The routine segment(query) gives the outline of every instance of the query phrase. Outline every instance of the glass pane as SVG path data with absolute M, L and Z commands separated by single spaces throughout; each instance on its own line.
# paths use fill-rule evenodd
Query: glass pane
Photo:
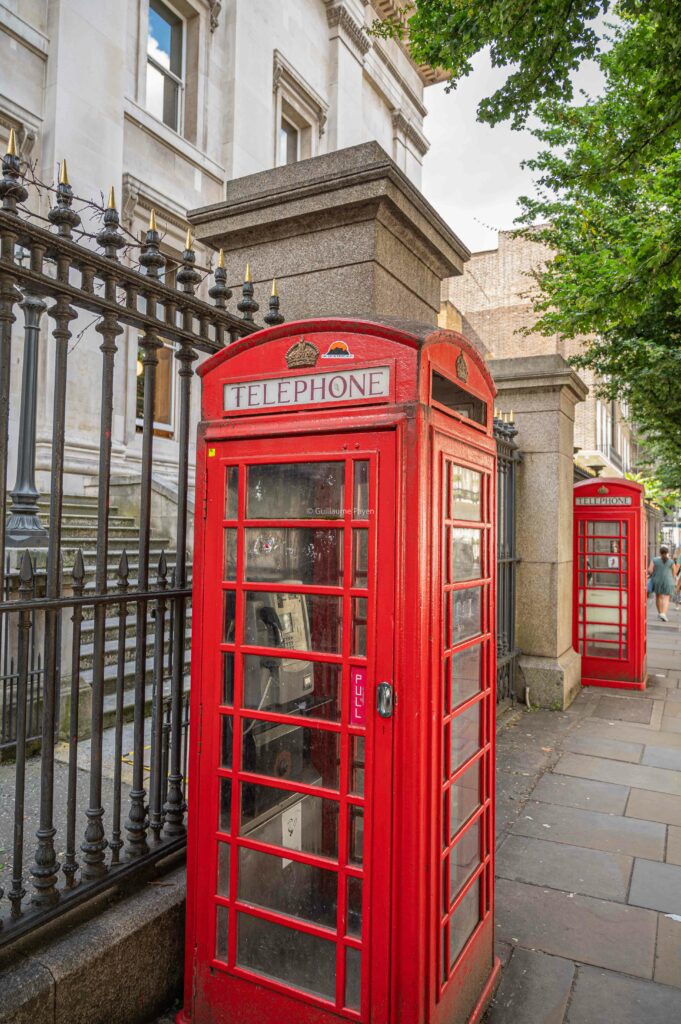
M 169 75 L 163 75 L 163 113 L 162 118 L 163 122 L 174 130 L 179 130 L 179 86 Z
M 336 946 L 333 942 L 268 921 L 241 913 L 238 918 L 237 951 L 237 964 L 241 967 L 282 982 L 314 995 L 330 1000 L 335 999 L 336 971 Z
M 149 62 L 147 62 L 146 101 L 146 108 L 158 120 L 163 121 L 164 103 L 164 76 L 162 72 Z
M 480 863 L 480 818 L 476 821 L 453 847 L 449 856 L 449 876 L 450 880 L 449 891 L 450 902 L 453 902 L 463 886 Z
M 343 534 L 341 529 L 286 528 L 246 529 L 245 568 L 245 580 L 259 582 L 291 582 L 322 586 L 343 586 Z
M 451 720 L 451 725 L 450 772 L 453 773 L 480 748 L 480 727 L 482 702 L 479 701 Z
M 346 955 L 345 1001 L 345 1007 L 357 1010 L 360 1010 L 361 990 L 361 951 L 353 948 L 346 948 Z
M 223 642 L 228 643 L 234 643 L 235 639 L 236 598 L 236 593 L 232 590 L 224 591 L 224 617 Z
M 244 707 L 266 711 L 338 721 L 341 714 L 341 666 L 317 663 L 299 659 L 252 655 L 246 655 L 243 660 L 244 666 Z
M 620 659 L 620 651 L 618 642 L 608 643 L 604 641 L 598 641 L 596 642 L 587 642 L 586 647 L 586 654 L 590 657 L 616 659 Z
M 218 867 L 217 890 L 217 894 L 229 898 L 230 884 L 230 856 L 231 848 L 229 844 L 223 843 L 218 843 Z
M 353 736 L 351 739 L 351 779 L 350 792 L 362 796 L 364 795 L 364 778 L 365 756 L 365 738 L 361 736 Z
M 350 827 L 350 839 L 349 862 L 356 864 L 361 865 L 363 861 L 363 833 L 364 829 L 363 812 L 362 808 L 354 806 L 350 806 L 350 817 L 349 821 Z
M 453 570 L 453 582 L 461 582 L 480 578 L 482 574 L 481 567 L 481 531 L 476 529 L 453 528 L 452 533 L 453 550 L 452 554 Z
M 472 470 L 456 465 L 452 465 L 452 518 L 471 521 L 480 521 L 482 517 L 481 512 L 481 474 Z
M 280 142 L 279 165 L 294 163 L 298 160 L 298 145 L 299 133 L 296 127 L 282 116 L 280 128 Z
M 338 851 L 338 802 L 295 793 L 263 785 L 241 783 L 241 835 L 271 845 L 336 858 Z
M 464 897 L 451 918 L 450 925 L 450 970 L 458 958 L 468 940 L 480 921 L 480 878 L 478 878 Z
M 481 631 L 481 588 L 470 588 L 465 590 L 456 591 L 452 592 L 452 645 L 458 644 L 471 637 L 478 635 Z
M 616 521 L 594 521 L 589 523 L 589 532 L 594 534 L 595 536 L 606 537 L 616 536 L 620 534 L 620 523 Z
M 356 461 L 354 464 L 353 518 L 360 520 L 368 519 L 369 515 L 369 461 Z
M 368 604 L 366 598 L 352 598 L 352 655 L 360 657 L 366 657 L 367 621 L 367 612 Z
M 247 518 L 275 519 L 306 519 L 313 518 L 338 519 L 343 517 L 344 507 L 344 464 L 340 462 L 307 462 L 256 466 L 248 467 Z
M 237 536 L 237 530 L 234 528 L 224 530 L 224 564 L 223 579 L 226 581 L 236 581 Z
M 341 653 L 342 612 L 342 598 L 328 595 L 261 592 L 246 592 L 244 631 L 244 642 L 253 645 L 301 651 L 315 650 L 324 653 Z
M 238 895 L 240 899 L 258 906 L 305 920 L 320 925 L 335 929 L 337 921 L 337 873 L 332 871 L 272 854 L 241 848 L 239 852 Z
M 228 934 L 229 912 L 228 908 L 218 906 L 216 909 L 216 941 L 215 954 L 216 958 L 226 962 L 228 955 Z
M 158 0 L 150 0 L 148 15 L 148 29 L 147 52 L 153 58 L 163 67 L 180 76 L 182 68 L 182 21 L 175 13 Z
M 346 933 L 351 936 L 361 938 L 362 925 L 362 879 L 351 876 L 346 876 L 346 901 L 347 905 L 346 922 Z
M 220 766 L 223 768 L 232 768 L 233 730 L 233 721 L 231 715 L 222 716 L 221 739 L 221 755 Z
M 219 807 L 219 827 L 220 831 L 229 834 L 231 830 L 232 789 L 232 779 L 221 778 L 219 792 L 220 792 Z
M 226 470 L 226 484 L 225 519 L 236 519 L 238 506 L 238 488 L 239 470 L 237 466 L 229 466 Z
M 481 760 L 472 765 L 450 788 L 449 792 L 450 814 L 450 825 L 448 841 L 450 841 L 480 805 L 480 794 Z
M 234 687 L 234 653 L 229 652 L 222 655 L 223 661 L 223 682 L 222 703 L 229 706 L 233 705 Z
M 242 720 L 243 735 L 242 744 L 242 767 L 244 771 L 305 784 L 337 789 L 339 784 L 340 735 L 334 732 L 284 723 L 275 723 L 246 718 Z
M 479 644 L 452 655 L 450 662 L 450 710 L 454 710 L 459 705 L 480 691 L 482 682 L 481 677 L 481 662 L 482 646 Z
M 356 529 L 352 531 L 353 535 L 353 563 L 352 586 L 359 588 L 366 588 L 368 585 L 368 531 L 365 529 Z

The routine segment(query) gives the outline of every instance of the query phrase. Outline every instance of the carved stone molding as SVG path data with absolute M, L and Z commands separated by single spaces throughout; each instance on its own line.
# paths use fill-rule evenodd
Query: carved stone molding
M 371 42 L 362 27 L 342 4 L 334 4 L 327 7 L 327 20 L 330 28 L 340 28 L 344 33 L 348 40 L 362 57 L 371 49 Z
M 212 34 L 219 25 L 219 20 L 222 7 L 222 3 L 221 0 L 208 0 L 210 9 L 210 30 Z
M 8 131 L 13 127 L 15 132 L 18 155 L 21 161 L 25 162 L 29 161 L 34 150 L 37 139 L 37 130 L 31 125 L 25 122 L 0 114 L 0 124 Z
M 280 91 L 289 99 L 294 98 L 314 119 L 318 126 L 319 139 L 324 133 L 329 107 L 329 103 L 312 88 L 286 59 L 279 50 L 275 49 L 273 60 L 273 91 L 275 95 Z
M 430 145 L 426 139 L 410 121 L 405 116 L 401 110 L 395 110 L 392 115 L 392 122 L 395 132 L 400 132 L 413 143 L 414 147 L 422 157 L 428 152 Z

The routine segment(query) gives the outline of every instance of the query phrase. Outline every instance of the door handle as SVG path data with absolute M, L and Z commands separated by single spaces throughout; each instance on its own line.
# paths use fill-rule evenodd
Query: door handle
M 392 684 L 386 682 L 382 682 L 377 685 L 376 696 L 376 708 L 379 715 L 384 718 L 388 718 L 392 717 L 394 708 L 394 693 Z

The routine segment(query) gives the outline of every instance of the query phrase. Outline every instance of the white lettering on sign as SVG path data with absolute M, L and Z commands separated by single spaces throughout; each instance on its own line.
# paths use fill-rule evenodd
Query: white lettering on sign
M 359 401 L 390 397 L 390 367 L 380 366 L 274 378 L 263 380 L 224 384 L 224 405 L 226 411 L 232 412 L 301 406 L 311 404 L 331 404 L 343 401 Z
M 578 497 L 575 503 L 579 506 L 619 506 L 632 504 L 632 498 L 624 496 L 613 496 L 609 497 Z

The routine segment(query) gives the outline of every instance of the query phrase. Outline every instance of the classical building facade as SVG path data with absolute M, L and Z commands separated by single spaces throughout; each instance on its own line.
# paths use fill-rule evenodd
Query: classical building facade
M 246 175 L 375 140 L 418 189 L 427 142 L 423 132 L 425 86 L 437 78 L 431 69 L 416 66 L 405 47 L 367 34 L 372 23 L 396 11 L 392 0 L 96 0 L 4 0 L 0 5 L 0 144 L 4 150 L 10 128 L 15 129 L 21 155 L 42 182 L 54 182 L 59 161 L 65 158 L 75 195 L 102 201 L 113 184 L 123 227 L 140 240 L 154 208 L 170 269 L 184 247 L 188 211 L 224 200 L 226 183 Z M 80 492 L 97 468 L 100 357 L 99 338 L 85 317 L 72 326 L 66 455 L 67 491 Z M 139 423 L 141 398 L 136 338 L 130 330 L 118 341 L 113 438 L 113 471 L 135 475 L 141 457 Z M 176 425 L 177 373 L 171 348 L 161 351 L 157 388 L 155 463 L 161 473 L 177 463 Z M 41 349 L 39 372 L 37 462 L 39 487 L 49 488 L 49 427 L 51 415 L 51 346 Z M 245 268 L 227 255 L 228 284 L 239 286 Z M 257 298 L 264 305 L 270 284 L 252 266 Z M 20 393 L 21 351 L 15 346 L 13 397 Z M 49 193 L 34 201 L 35 213 L 45 216 L 51 202 Z M 208 267 L 215 254 L 197 244 L 198 264 Z M 96 232 L 95 222 L 84 217 L 83 229 Z M 13 407 L 11 429 L 15 440 L 17 416 Z
M 444 281 L 442 289 L 441 323 L 446 326 L 458 327 L 492 359 L 558 354 L 568 360 L 579 353 L 584 343 L 582 338 L 566 339 L 558 335 L 523 334 L 524 330 L 533 326 L 536 318 L 532 308 L 533 274 L 546 256 L 546 251 L 529 239 L 517 237 L 510 231 L 501 231 L 496 248 L 472 254 L 462 276 Z M 589 388 L 589 396 L 575 409 L 575 460 L 578 465 L 591 468 L 604 476 L 619 476 L 635 467 L 636 442 L 624 408 L 617 402 L 604 401 L 597 396 L 594 376 L 590 371 L 580 370 L 580 375 Z

